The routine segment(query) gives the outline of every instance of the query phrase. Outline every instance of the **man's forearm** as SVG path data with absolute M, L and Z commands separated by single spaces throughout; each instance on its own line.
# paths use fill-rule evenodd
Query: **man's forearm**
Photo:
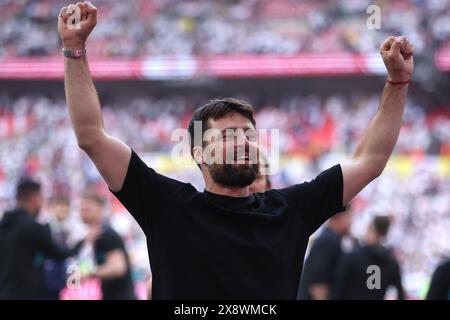
M 82 148 L 87 147 L 93 143 L 98 135 L 103 133 L 103 122 L 99 100 L 90 73 L 86 56 L 78 59 L 69 58 L 65 58 L 65 86 L 66 98 L 72 123 L 74 128 L 78 143 Z
M 353 158 L 357 160 L 368 162 L 376 174 L 381 174 L 394 148 L 400 132 L 408 87 L 407 85 L 394 85 L 387 83 L 384 88 L 381 98 L 379 109 L 375 116 L 371 121 L 367 129 L 363 135 L 354 153 Z
M 102 265 L 102 266 L 98 268 L 94 274 L 94 276 L 99 278 L 103 280 L 110 279 L 112 279 L 123 276 L 126 272 L 126 268 L 123 268 L 112 265 Z
M 120 251 L 116 250 L 109 253 L 107 259 L 105 263 L 99 266 L 94 275 L 102 279 L 109 279 L 119 277 L 123 275 L 127 272 L 127 268 L 126 259 L 124 253 Z

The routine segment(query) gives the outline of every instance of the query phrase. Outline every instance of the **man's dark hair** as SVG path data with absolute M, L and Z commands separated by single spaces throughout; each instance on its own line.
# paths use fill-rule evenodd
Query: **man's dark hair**
M 188 129 L 190 135 L 190 139 L 191 153 L 193 156 L 193 150 L 195 146 L 194 135 L 194 121 L 202 121 L 202 144 L 203 142 L 203 136 L 204 132 L 208 129 L 208 120 L 211 119 L 216 120 L 235 113 L 238 113 L 248 118 L 255 127 L 256 124 L 253 113 L 254 111 L 252 106 L 248 103 L 241 100 L 236 99 L 232 98 L 225 98 L 221 99 L 215 99 L 210 101 L 209 103 L 198 108 L 193 112 L 192 118 L 189 124 Z
M 378 236 L 385 237 L 388 233 L 391 222 L 391 221 L 390 217 L 386 216 L 376 216 L 373 220 L 372 224 L 374 229 Z
M 40 183 L 37 182 L 28 178 L 26 178 L 21 180 L 18 184 L 16 192 L 16 199 L 19 201 L 27 201 L 30 197 L 31 196 L 41 191 L 41 187 Z

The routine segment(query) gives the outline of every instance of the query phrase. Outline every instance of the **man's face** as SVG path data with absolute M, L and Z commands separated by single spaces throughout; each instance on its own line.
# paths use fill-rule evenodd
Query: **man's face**
M 39 214 L 42 208 L 44 201 L 43 196 L 41 192 L 36 192 L 31 195 L 28 201 L 28 206 L 29 214 L 30 214 L 35 217 L 37 217 Z
M 58 202 L 53 204 L 52 204 L 50 209 L 51 213 L 56 219 L 56 220 L 61 222 L 62 221 L 66 220 L 69 215 L 70 209 L 69 205 L 66 203 Z
M 206 166 L 213 180 L 222 185 L 233 187 L 244 187 L 250 185 L 256 178 L 258 170 L 257 155 L 257 136 L 255 128 L 249 119 L 237 112 L 226 117 L 215 120 L 211 119 L 208 120 L 208 126 L 209 130 L 204 134 L 208 141 L 203 143 L 203 162 Z
M 99 219 L 102 214 L 102 208 L 98 203 L 91 199 L 87 198 L 83 198 L 81 201 L 81 204 L 80 209 L 81 207 L 80 213 L 82 221 L 86 224 L 92 224 L 99 220 Z

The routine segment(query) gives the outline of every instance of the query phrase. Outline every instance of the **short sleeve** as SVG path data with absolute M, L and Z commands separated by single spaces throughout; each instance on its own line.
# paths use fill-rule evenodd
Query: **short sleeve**
M 107 232 L 106 232 L 97 240 L 96 244 L 97 248 L 106 254 L 114 250 L 121 249 L 122 249 L 122 241 L 119 236 L 113 233 Z
M 132 149 L 132 153 L 126 176 L 121 190 L 116 192 L 110 190 L 118 199 L 135 219 L 144 231 L 145 233 L 149 224 L 155 217 L 155 216 L 164 212 L 164 208 L 171 199 L 173 200 L 173 194 L 185 184 L 175 180 L 164 176 L 157 173 L 146 165 L 138 155 Z
M 315 232 L 324 222 L 335 214 L 344 211 L 345 207 L 342 205 L 343 193 L 343 178 L 341 166 L 338 164 L 322 172 L 314 179 L 309 182 L 305 182 L 301 184 L 298 184 L 282 189 L 277 190 L 288 200 L 289 203 L 297 209 L 302 216 L 302 221 L 308 224 L 308 228 L 311 234 Z

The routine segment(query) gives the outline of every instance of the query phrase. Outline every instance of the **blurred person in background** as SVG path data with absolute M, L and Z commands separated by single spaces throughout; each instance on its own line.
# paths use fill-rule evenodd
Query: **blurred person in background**
M 342 258 L 339 264 L 332 291 L 332 299 L 346 299 L 353 300 L 357 299 L 366 300 L 380 300 L 384 299 L 388 287 L 392 286 L 396 288 L 398 300 L 403 300 L 405 296 L 401 280 L 400 268 L 397 260 L 390 249 L 384 246 L 383 243 L 387 236 L 391 222 L 391 218 L 386 216 L 376 216 L 370 224 L 366 235 L 364 244 Z M 379 279 L 373 278 L 374 288 L 369 287 L 368 280 L 372 273 L 374 277 L 379 276 Z M 376 266 L 380 273 L 378 274 L 370 269 L 369 266 Z M 378 281 L 380 287 L 376 287 Z
M 428 300 L 450 300 L 450 257 L 448 259 L 441 263 L 435 270 L 433 274 L 428 292 L 426 298 Z
M 305 262 L 299 290 L 298 299 L 303 300 L 325 300 L 329 299 L 332 285 L 336 278 L 337 266 L 344 253 L 342 247 L 342 243 L 343 237 L 349 234 L 351 223 L 351 213 L 350 206 L 347 206 L 346 210 L 330 218 L 326 226 L 314 241 L 309 254 Z
M 271 187 L 271 181 L 268 174 L 269 170 L 269 165 L 267 157 L 260 149 L 259 156 L 260 156 L 259 161 L 259 165 L 258 172 L 256 176 L 256 178 L 250 186 L 250 193 L 262 193 L 270 189 Z
M 131 276 L 131 269 L 128 254 L 123 241 L 119 234 L 109 225 L 105 216 L 105 199 L 94 192 L 87 192 L 82 196 L 80 212 L 82 221 L 89 227 L 89 232 L 95 239 L 93 243 L 93 251 L 97 269 L 84 277 L 96 277 L 100 279 L 103 298 L 105 300 L 136 300 L 135 290 Z
M 36 221 L 43 205 L 43 198 L 40 183 L 30 180 L 23 180 L 18 184 L 16 197 L 17 203 L 16 208 L 5 213 L 0 223 L 0 299 L 49 299 L 45 288 L 43 263 L 45 258 L 51 258 L 61 261 L 77 253 L 81 247 L 82 241 L 70 249 L 59 244 L 53 239 L 48 225 L 41 225 Z
M 76 231 L 76 227 L 70 217 L 70 198 L 64 195 L 55 195 L 49 201 L 49 213 L 50 215 L 48 223 L 51 231 L 52 237 L 57 244 L 64 246 L 71 246 L 74 242 L 74 234 Z M 59 299 L 61 290 L 66 286 L 67 272 L 66 274 L 68 264 L 67 260 L 49 259 L 44 260 L 44 280 L 48 299 Z

